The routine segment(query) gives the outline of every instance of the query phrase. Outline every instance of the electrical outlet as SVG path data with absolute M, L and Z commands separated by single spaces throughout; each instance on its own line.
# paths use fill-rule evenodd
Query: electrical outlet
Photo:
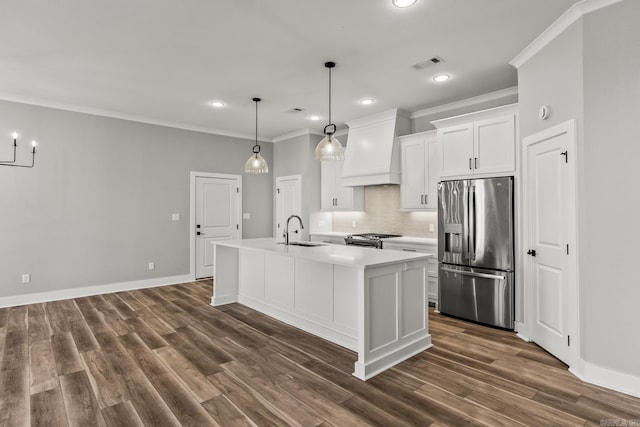
M 172 215 L 172 221 L 179 221 L 180 219 L 180 215 L 179 213 L 175 213 L 173 214 Z
M 352 223 L 352 227 L 355 228 L 357 227 L 357 223 L 356 220 L 353 220 Z
M 148 269 L 150 270 L 154 270 L 155 268 L 155 263 L 153 262 L 149 262 L 148 265 Z
M 435 224 L 431 223 L 430 225 L 429 223 L 429 232 L 435 232 Z
M 249 213 L 243 213 L 242 216 L 242 218 L 247 220 L 251 219 L 251 214 Z
M 30 274 L 23 274 L 22 277 L 22 282 L 23 284 L 27 284 L 31 282 Z

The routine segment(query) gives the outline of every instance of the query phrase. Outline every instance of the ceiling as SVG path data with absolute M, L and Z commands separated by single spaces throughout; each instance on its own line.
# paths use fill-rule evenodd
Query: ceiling
M 255 130 L 255 95 L 263 99 L 259 106 L 259 138 L 270 139 L 307 128 L 320 133 L 328 119 L 328 72 L 323 63 L 333 59 L 337 64 L 332 73 L 333 97 L 332 120 L 340 127 L 348 120 L 397 107 L 411 112 L 515 86 L 516 70 L 507 63 L 571 6 L 576 0 L 420 0 L 407 10 L 393 7 L 390 0 L 184 0 L 112 0 L 103 2 L 80 0 L 0 0 L 0 98 L 8 99 L 205 130 L 253 137 Z M 410 65 L 437 55 L 446 61 L 417 72 Z M 454 76 L 448 83 L 435 83 L 430 78 L 441 71 Z M 225 101 L 226 107 L 216 109 L 207 104 L 214 99 Z M 359 105 L 358 100 L 367 97 L 376 99 L 371 106 Z M 311 122 L 306 117 L 319 114 L 321 121 Z M 291 113 L 292 108 L 302 108 L 302 113 Z

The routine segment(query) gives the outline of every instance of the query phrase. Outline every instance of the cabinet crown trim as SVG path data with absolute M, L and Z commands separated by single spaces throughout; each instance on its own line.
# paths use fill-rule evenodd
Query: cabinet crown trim
M 411 134 L 403 135 L 397 138 L 402 142 L 403 142 L 416 139 L 423 137 L 427 138 L 431 137 L 435 138 L 437 136 L 437 132 L 434 128 L 434 130 L 431 130 L 419 132 Z
M 390 110 L 364 117 L 352 120 L 345 122 L 350 128 L 355 128 L 367 126 L 381 122 L 384 122 L 394 120 L 394 121 L 399 117 L 407 119 L 410 119 L 410 114 L 403 110 L 395 108 Z
M 465 124 L 482 120 L 486 118 L 494 118 L 502 115 L 513 114 L 517 114 L 518 110 L 518 103 L 507 105 L 460 115 L 448 118 L 436 120 L 431 122 L 437 129 L 464 124 Z

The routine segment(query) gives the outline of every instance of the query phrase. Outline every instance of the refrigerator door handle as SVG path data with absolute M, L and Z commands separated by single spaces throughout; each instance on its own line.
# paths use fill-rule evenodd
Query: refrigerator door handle
M 507 278 L 503 275 L 498 275 L 483 273 L 479 273 L 462 270 L 452 269 L 445 267 L 441 267 L 441 270 L 444 271 L 458 274 L 481 278 L 494 279 L 504 280 Z
M 464 261 L 463 264 L 469 263 L 470 252 L 469 247 L 469 216 L 470 212 L 469 201 L 469 188 L 466 181 L 463 188 L 463 192 L 462 203 L 464 204 L 463 215 L 465 216 L 462 221 L 462 233 L 461 237 L 462 243 L 462 257 Z
M 477 232 L 476 215 L 476 196 L 475 185 L 469 186 L 469 208 L 470 212 L 469 217 L 469 250 L 470 254 L 469 256 L 470 260 L 475 261 L 476 259 L 476 236 Z

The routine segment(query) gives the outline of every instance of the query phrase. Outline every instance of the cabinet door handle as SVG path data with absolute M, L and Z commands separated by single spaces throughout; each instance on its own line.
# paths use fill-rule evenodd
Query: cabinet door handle
M 469 158 L 469 169 L 472 170 L 472 158 Z
M 428 203 L 428 195 L 424 195 L 424 204 L 427 205 Z
M 412 249 L 402 248 L 403 251 L 412 252 L 417 252 L 416 249 Z
M 479 158 L 475 157 L 475 169 L 478 169 L 478 159 Z
M 424 195 L 421 195 L 420 201 L 421 199 L 420 204 L 424 204 Z

